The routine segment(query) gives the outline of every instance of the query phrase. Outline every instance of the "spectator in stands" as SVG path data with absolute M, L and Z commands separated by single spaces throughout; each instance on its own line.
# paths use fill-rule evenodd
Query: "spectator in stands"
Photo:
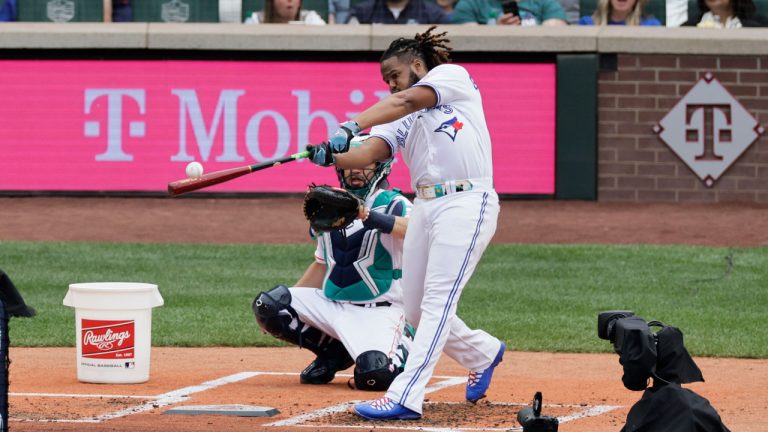
M 0 0 L 0 22 L 16 21 L 17 16 L 16 13 L 16 0 Z
M 678 27 L 685 24 L 688 20 L 688 6 L 688 0 L 665 0 L 666 16 L 666 27 Z
M 469 23 L 531 26 L 541 25 L 550 26 L 562 26 L 567 25 L 566 16 L 563 8 L 557 0 L 520 0 L 516 2 L 521 16 L 510 13 L 503 13 L 503 0 L 459 0 L 451 17 L 451 23 Z
M 578 24 L 580 17 L 580 4 L 579 0 L 559 0 L 559 2 L 566 14 L 566 19 L 569 24 Z
M 755 4 L 752 0 L 698 0 L 698 6 L 700 13 L 698 17 L 695 21 L 689 21 L 684 25 L 693 26 L 715 28 L 768 27 L 768 18 L 758 14 Z
M 660 21 L 652 16 L 645 16 L 644 10 L 647 0 L 598 0 L 598 4 L 596 9 L 592 16 L 583 16 L 579 22 L 580 25 L 602 25 L 661 26 Z
M 218 4 L 219 22 L 224 23 L 241 23 L 242 17 L 243 0 L 219 0 Z
M 104 22 L 133 22 L 133 13 L 131 0 L 104 0 L 103 6 L 104 12 Z
M 350 0 L 328 0 L 328 24 L 345 24 L 348 22 L 350 15 Z
M 254 24 L 265 23 L 278 23 L 301 22 L 305 24 L 318 25 L 325 25 L 326 23 L 316 11 L 310 10 L 305 10 L 301 8 L 301 0 L 265 0 L 263 11 L 253 12 L 250 17 L 246 18 L 245 22 Z
M 439 6 L 429 0 L 367 0 L 352 7 L 349 23 L 372 24 L 446 24 L 450 22 L 448 17 Z
M 454 10 L 456 4 L 458 0 L 435 0 L 435 2 L 443 11 L 446 15 L 450 18 Z

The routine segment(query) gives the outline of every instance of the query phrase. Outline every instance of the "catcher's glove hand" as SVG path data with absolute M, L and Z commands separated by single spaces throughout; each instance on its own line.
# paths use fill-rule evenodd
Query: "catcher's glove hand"
M 305 196 L 303 207 L 304 215 L 310 223 L 311 228 L 316 232 L 328 232 L 343 229 L 354 221 L 358 217 L 359 207 L 364 203 L 358 197 L 347 190 L 326 185 L 317 185 L 311 184 Z

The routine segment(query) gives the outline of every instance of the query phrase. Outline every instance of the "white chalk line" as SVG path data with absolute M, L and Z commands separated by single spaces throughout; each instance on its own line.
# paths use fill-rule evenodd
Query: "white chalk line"
M 264 426 L 302 426 L 299 424 L 332 414 L 349 410 L 351 406 L 364 401 L 356 400 L 341 403 L 336 405 L 320 409 L 309 413 L 296 416 L 287 419 L 265 424 Z M 436 378 L 443 380 L 427 387 L 425 393 L 430 393 L 448 387 L 466 383 L 466 377 L 449 377 L 441 376 Z
M 96 416 L 92 418 L 72 419 L 19 419 L 11 418 L 11 420 L 20 421 L 66 423 L 96 423 L 143 412 L 188 400 L 190 395 L 247 379 L 260 375 L 298 375 L 294 373 L 251 372 L 242 372 L 206 382 L 198 385 L 186 387 L 155 396 L 143 397 L 151 401 L 117 411 Z M 39 393 L 9 393 L 9 396 L 23 395 L 27 396 L 70 397 L 82 397 L 139 398 L 138 396 L 120 395 L 82 395 Z
M 36 393 L 14 392 L 10 392 L 8 396 L 22 396 L 45 397 L 54 397 L 77 398 L 114 398 L 119 399 L 123 398 L 128 399 L 150 399 L 157 398 L 157 396 L 137 395 L 122 395 L 100 394 L 72 394 L 50 393 Z
M 23 422 L 80 423 L 98 423 L 167 406 L 187 400 L 193 394 L 213 389 L 228 384 L 234 383 L 260 375 L 285 376 L 297 376 L 296 372 L 254 372 L 241 372 L 192 386 L 185 387 L 155 396 L 139 395 L 89 394 L 54 393 L 10 392 L 9 396 L 84 398 L 140 399 L 149 401 L 135 406 L 89 418 L 75 419 L 20 419 L 12 418 L 8 420 Z M 263 426 L 286 426 L 328 428 L 344 428 L 355 429 L 370 428 L 375 425 L 310 425 L 302 423 L 332 414 L 349 410 L 353 405 L 363 401 L 355 400 L 328 407 L 280 421 L 266 424 Z M 567 407 L 571 408 L 586 407 L 583 411 L 557 418 L 561 424 L 582 418 L 600 415 L 621 407 L 620 406 L 602 405 L 590 406 L 578 405 L 546 404 L 545 407 Z M 431 432 L 509 431 L 523 430 L 519 427 L 491 428 L 453 428 L 418 426 L 410 427 L 405 426 L 393 427 L 387 425 L 387 429 L 406 430 L 419 430 Z M 464 384 L 467 377 L 443 376 L 433 376 L 439 381 L 427 387 L 424 393 L 428 394 L 452 386 Z M 523 403 L 506 403 L 500 402 L 491 404 L 498 405 L 527 406 Z M 342 377 L 352 377 L 352 374 L 337 374 Z M 444 403 L 460 403 L 458 402 L 440 402 Z
M 373 423 L 357 425 L 323 424 L 305 424 L 307 422 L 336 413 L 349 411 L 353 405 L 364 401 L 355 400 L 320 409 L 286 419 L 266 424 L 262 426 L 284 427 L 288 426 L 308 428 L 361 429 L 370 429 L 380 426 L 387 429 L 400 430 L 414 430 L 432 432 L 516 431 L 521 431 L 522 427 L 518 426 L 497 428 L 469 427 L 456 427 L 402 426 L 391 423 Z M 622 406 L 602 405 L 591 406 L 580 404 L 546 404 L 542 407 L 559 408 L 584 408 L 583 410 L 569 415 L 557 417 L 560 424 L 580 419 L 600 415 L 621 407 Z M 448 387 L 466 383 L 466 377 L 443 377 L 441 381 L 426 388 L 426 394 Z M 490 405 L 515 406 L 525 407 L 527 403 L 503 402 L 491 402 Z M 426 404 L 438 403 L 443 404 L 463 404 L 467 402 L 426 402 Z
M 377 427 L 394 430 L 412 430 L 432 432 L 491 432 L 522 431 L 522 426 L 515 426 L 495 428 L 491 427 L 448 427 L 414 426 L 402 426 L 397 422 L 375 422 L 357 425 L 325 424 L 304 424 L 305 421 L 348 410 L 353 404 L 360 401 L 353 401 L 296 417 L 312 417 L 310 418 L 302 418 L 300 423 L 292 424 L 281 424 L 277 422 L 264 425 L 265 426 L 289 426 L 305 428 L 362 429 L 370 430 Z M 564 416 L 557 417 L 559 425 L 576 420 L 600 415 L 622 407 L 607 405 L 586 406 L 578 404 L 544 404 L 543 407 L 554 407 L 585 408 L 584 410 Z M 490 405 L 528 406 L 524 403 L 497 403 L 491 402 Z M 434 403 L 448 404 L 460 402 L 427 402 L 427 404 Z M 320 415 L 315 415 L 321 411 L 326 411 Z

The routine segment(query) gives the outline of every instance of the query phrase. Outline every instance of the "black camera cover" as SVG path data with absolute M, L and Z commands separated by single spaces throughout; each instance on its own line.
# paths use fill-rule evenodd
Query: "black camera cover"
M 672 383 L 685 384 L 695 382 L 703 382 L 704 380 L 702 373 L 688 352 L 684 345 L 683 334 L 677 327 L 667 326 L 657 333 L 657 348 L 658 354 L 656 374 L 660 379 Z
M 686 431 L 709 432 L 730 432 L 708 400 L 688 389 L 683 389 L 677 383 L 655 387 L 647 388 L 640 401 L 633 405 L 628 414 L 626 423 L 620 432 L 675 432 Z
M 657 359 L 657 353 L 655 336 L 651 331 L 646 321 L 639 317 L 630 317 L 617 320 L 615 324 L 615 332 L 614 349 L 621 356 L 619 360 L 624 369 L 622 381 L 627 389 L 635 391 L 641 391 L 647 388 L 648 380 L 655 371 Z

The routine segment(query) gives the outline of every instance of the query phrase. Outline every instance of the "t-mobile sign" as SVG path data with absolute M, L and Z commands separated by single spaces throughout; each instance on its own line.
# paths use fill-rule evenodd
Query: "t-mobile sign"
M 389 94 L 380 77 L 378 63 L 317 62 L 12 60 L 0 61 L 0 191 L 165 191 L 168 182 L 184 178 L 186 164 L 197 159 L 208 172 L 257 163 L 303 151 L 305 144 L 323 142 L 337 125 Z M 464 64 L 482 91 L 487 120 L 493 143 L 495 183 L 500 194 L 554 194 L 555 122 L 555 67 L 551 64 Z M 334 170 L 318 167 L 305 160 L 264 170 L 208 189 L 212 191 L 241 192 L 302 192 L 309 183 L 336 183 Z M 397 161 L 390 180 L 393 186 L 410 192 L 408 172 L 403 163 Z

